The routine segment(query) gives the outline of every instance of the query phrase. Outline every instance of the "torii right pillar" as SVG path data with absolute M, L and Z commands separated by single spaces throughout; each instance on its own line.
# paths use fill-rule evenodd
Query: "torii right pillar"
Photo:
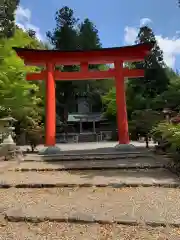
M 125 82 L 123 70 L 123 61 L 118 61 L 114 63 L 115 67 L 115 73 L 116 91 L 116 95 L 117 113 L 117 119 L 118 133 L 119 145 L 124 145 L 124 146 L 129 144 L 129 138 L 128 123 L 127 114 L 126 101 Z

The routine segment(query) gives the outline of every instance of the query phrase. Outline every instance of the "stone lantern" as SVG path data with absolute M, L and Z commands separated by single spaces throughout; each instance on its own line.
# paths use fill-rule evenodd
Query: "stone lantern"
M 168 122 L 170 122 L 171 115 L 172 111 L 168 108 L 164 108 L 163 111 L 164 114 L 167 121 Z
M 23 155 L 23 154 L 20 148 L 17 148 L 16 144 L 13 140 L 12 135 L 13 135 L 13 131 L 15 128 L 11 125 L 17 120 L 11 117 L 7 117 L 0 119 L 0 133 L 2 142 L 0 145 L 0 157 L 5 157 L 5 160 L 12 159 L 10 160 L 14 159 L 15 156 L 18 161 L 24 160 Z
M 14 141 L 13 140 L 12 136 L 14 128 L 12 125 L 13 125 L 13 123 L 17 120 L 12 117 L 4 117 L 6 118 L 1 118 L 0 121 L 0 130 L 2 142 L 1 145 L 16 145 Z

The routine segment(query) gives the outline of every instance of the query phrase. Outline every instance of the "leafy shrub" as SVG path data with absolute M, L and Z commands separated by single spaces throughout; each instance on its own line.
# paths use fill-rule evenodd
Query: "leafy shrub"
M 153 128 L 152 132 L 153 136 L 157 141 L 162 142 L 168 142 L 170 150 L 175 151 L 176 151 L 180 152 L 180 126 L 179 124 L 175 124 L 171 122 L 171 123 L 166 122 L 162 122 L 157 125 L 157 126 Z
M 32 125 L 34 126 L 30 126 L 26 129 L 27 139 L 27 140 L 31 147 L 31 151 L 34 152 L 34 151 L 37 146 L 38 145 L 42 143 L 43 127 L 42 125 Z
M 148 149 L 149 145 L 149 138 L 151 135 L 151 129 L 159 123 L 162 119 L 162 115 L 158 112 L 151 109 L 147 109 L 143 110 L 137 110 L 132 113 L 131 120 L 129 123 L 129 129 L 131 133 L 132 136 L 136 135 L 136 136 L 145 138 L 146 146 Z

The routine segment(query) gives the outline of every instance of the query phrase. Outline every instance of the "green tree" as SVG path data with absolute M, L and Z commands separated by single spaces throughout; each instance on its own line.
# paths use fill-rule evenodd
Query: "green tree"
M 98 32 L 95 26 L 89 19 L 85 19 L 82 23 L 79 24 L 79 21 L 76 17 L 75 19 L 73 10 L 66 6 L 56 12 L 56 25 L 55 29 L 51 32 L 47 32 L 47 35 L 51 43 L 55 49 L 62 50 L 81 50 L 96 49 L 102 47 L 99 39 Z M 96 87 L 101 85 L 94 80 L 92 81 L 84 81 L 57 81 L 56 84 L 57 112 L 60 117 L 62 122 L 66 123 L 69 111 L 74 108 L 76 96 L 86 96 L 90 99 L 92 99 L 92 94 L 88 94 L 93 90 L 98 88 Z M 75 71 L 79 71 L 79 66 L 59 66 L 58 69 L 69 72 Z M 98 68 L 103 66 L 89 66 L 92 68 Z M 97 91 L 95 92 L 96 98 L 100 101 L 102 99 L 97 97 Z M 99 101 L 98 105 L 101 105 Z
M 106 107 L 105 108 L 106 112 L 105 113 L 106 117 L 108 117 L 110 119 L 116 119 L 116 115 L 117 111 L 116 106 L 116 89 L 114 86 L 106 95 L 102 97 L 103 103 Z
M 145 74 L 144 78 L 139 78 L 133 79 L 128 81 L 128 87 L 133 88 L 135 96 L 138 92 L 140 94 L 147 99 L 147 98 L 151 99 L 153 98 L 158 94 L 160 94 L 166 90 L 167 90 L 169 83 L 169 79 L 166 73 L 165 68 L 167 67 L 164 62 L 163 57 L 163 53 L 159 46 L 157 42 L 154 34 L 151 28 L 147 27 L 148 26 L 144 26 L 140 28 L 137 38 L 136 42 L 137 44 L 153 42 L 154 46 L 151 51 L 149 55 L 145 57 L 145 61 L 140 63 L 136 63 L 134 64 L 135 68 L 142 68 L 145 70 Z M 150 100 L 146 102 L 149 104 Z
M 42 122 L 43 108 L 44 103 L 41 94 L 41 89 L 39 85 L 31 82 L 26 81 L 25 77 L 27 72 L 37 70 L 33 67 L 26 67 L 23 62 L 16 54 L 12 47 L 25 47 L 30 44 L 32 40 L 27 33 L 23 32 L 20 28 L 15 31 L 14 37 L 7 39 L 0 39 L 0 52 L 2 57 L 2 61 L 0 63 L 0 104 L 1 108 L 0 115 L 5 116 L 9 114 L 18 120 L 16 124 L 16 133 L 19 134 L 21 129 L 25 129 L 29 126 L 31 126 L 35 123 Z
M 9 38 L 13 36 L 15 29 L 15 11 L 17 7 L 19 4 L 19 0 L 1 0 L 0 3 L 0 38 L 5 38 L 3 37 Z
M 152 108 L 157 110 L 161 111 L 165 108 L 167 108 L 171 109 L 171 111 L 179 112 L 180 110 L 180 77 L 178 73 L 175 73 L 172 69 L 168 69 L 167 67 L 166 72 L 170 79 L 170 82 L 167 90 L 160 94 L 155 97 L 152 102 Z
M 99 49 L 101 46 L 100 40 L 98 34 L 98 30 L 97 30 L 95 25 L 87 18 L 78 26 L 78 39 L 77 37 L 78 45 L 78 49 L 83 50 L 95 49 Z M 93 86 L 97 85 L 95 80 L 88 80 L 84 81 L 80 80 L 81 81 L 76 81 L 76 89 L 75 89 L 79 95 L 86 95 L 88 98 L 88 96 L 91 91 L 92 94 L 92 90 Z M 92 69 L 98 69 L 99 67 L 99 65 L 90 65 L 89 68 Z M 90 96 L 89 100 L 91 98 Z
M 136 41 L 137 44 L 150 42 L 154 42 L 154 46 L 149 56 L 147 56 L 143 62 L 137 63 L 132 63 L 130 67 L 137 68 L 141 68 L 145 70 L 145 78 L 140 78 L 128 79 L 126 82 L 127 107 L 129 119 L 131 119 L 131 116 L 134 110 L 138 110 L 154 108 L 156 109 L 156 106 L 154 104 L 157 98 L 157 96 L 161 96 L 161 94 L 168 90 L 169 85 L 171 76 L 167 72 L 167 67 L 163 60 L 163 54 L 158 45 L 153 32 L 149 27 L 145 26 L 146 27 L 141 27 Z M 113 99 L 112 102 L 116 102 Z
M 34 29 L 29 29 L 27 32 L 30 37 L 34 39 L 36 38 L 36 31 L 32 30 Z
M 76 50 L 78 47 L 77 41 L 78 39 L 78 34 L 77 29 L 78 19 L 74 18 L 74 11 L 66 6 L 56 12 L 55 17 L 56 22 L 56 26 L 54 30 L 52 32 L 48 31 L 47 36 L 54 48 L 60 50 L 64 51 L 71 50 Z M 75 88 L 72 81 L 60 81 L 56 82 L 56 87 L 57 113 L 61 118 L 62 123 L 67 121 L 68 114 L 67 113 L 72 102 L 73 102 L 74 94 L 74 90 Z M 76 71 L 78 67 L 74 66 L 59 66 L 62 72 L 63 71 Z
M 78 91 L 85 92 L 86 94 L 87 100 L 91 105 L 93 110 L 96 111 L 100 111 L 102 108 L 102 96 L 114 85 L 114 81 L 111 80 L 113 79 L 107 79 L 103 80 L 90 80 L 76 82 L 78 83 Z M 79 48 L 82 50 L 96 49 L 100 49 L 102 46 L 96 26 L 87 18 L 79 25 Z M 94 70 L 104 71 L 109 70 L 109 66 L 100 64 L 99 65 L 95 64 L 96 65 L 89 65 L 89 69 Z
M 74 11 L 66 6 L 56 12 L 55 17 L 56 25 L 55 29 L 51 32 L 49 31 L 47 32 L 47 36 L 51 43 L 54 47 L 56 49 L 64 51 L 69 50 L 74 50 L 78 49 L 78 43 L 77 39 L 78 35 L 77 30 L 78 19 L 74 17 Z
M 178 167 L 180 167 L 179 163 L 180 144 L 180 125 L 175 123 L 162 121 L 152 129 L 152 133 L 154 138 L 155 139 L 159 142 L 158 147 L 160 149 L 164 151 L 172 152 L 173 154 L 173 160 L 177 160 L 174 162 L 179 165 Z
M 146 145 L 147 149 L 149 146 L 149 138 L 152 128 L 156 125 L 163 119 L 163 115 L 160 113 L 156 111 L 154 111 L 150 109 L 145 109 L 147 110 L 137 110 L 133 112 L 131 122 L 130 120 L 129 126 L 130 132 L 134 135 L 138 136 L 145 137 Z
M 95 25 L 87 18 L 79 25 L 79 48 L 82 50 L 89 50 L 90 48 L 93 49 L 97 49 L 101 48 L 102 44 L 101 46 L 100 40 L 98 35 L 98 31 Z

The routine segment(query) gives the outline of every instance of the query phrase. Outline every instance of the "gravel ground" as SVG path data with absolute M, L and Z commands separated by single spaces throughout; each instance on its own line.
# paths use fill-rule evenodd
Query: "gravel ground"
M 142 226 L 136 227 L 132 227 L 120 225 L 100 225 L 96 224 L 88 225 L 61 223 L 53 223 L 45 222 L 40 224 L 18 223 L 9 223 L 4 226 L 0 225 L 0 240 L 12 240 L 10 239 L 19 240 L 80 240 L 176 240 L 180 239 L 180 229 L 176 228 L 168 228 L 170 227 L 162 228 L 153 228 Z
M 5 213 L 9 216 L 19 217 L 38 217 L 43 219 L 47 216 L 49 219 L 70 218 L 91 221 L 95 220 L 114 221 L 131 220 L 140 222 L 148 221 L 180 224 L 180 189 L 154 188 L 153 187 L 145 188 L 126 188 L 122 189 L 110 188 L 70 188 L 38 189 L 12 189 L 0 190 L 0 211 Z
M 56 171 L 38 172 L 38 170 L 34 172 L 29 171 L 27 172 L 15 172 L 11 171 L 5 172 L 0 174 L 0 184 L 14 184 L 12 185 L 19 184 L 59 184 L 91 184 L 95 185 L 100 184 L 116 184 L 120 183 L 129 184 L 139 184 L 137 185 L 146 184 L 171 184 L 175 183 L 180 184 L 180 180 L 176 175 L 165 169 L 147 169 L 145 170 L 102 170 L 104 171 L 98 170 L 92 171 L 88 170 L 84 171 Z

